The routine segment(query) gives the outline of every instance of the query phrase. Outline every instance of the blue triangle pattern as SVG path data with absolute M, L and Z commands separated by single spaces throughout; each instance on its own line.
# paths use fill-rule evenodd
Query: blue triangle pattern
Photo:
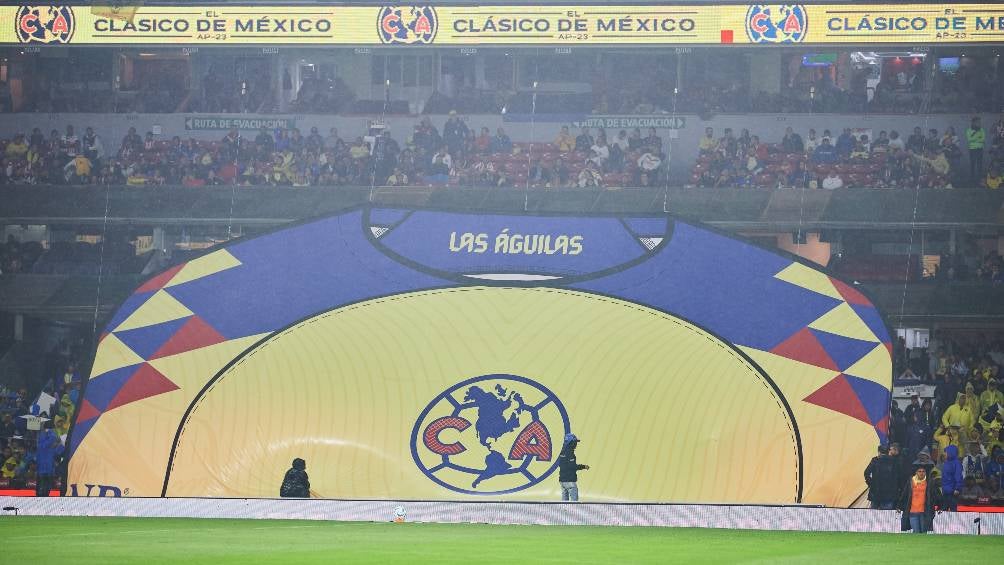
M 117 332 L 114 334 L 132 350 L 143 358 L 148 359 L 166 343 L 191 316 L 139 328 Z
M 70 440 L 68 456 L 72 457 L 73 454 L 83 439 L 100 418 L 100 417 L 96 418 L 93 418 L 85 422 L 78 422 L 74 424 Z
M 109 371 L 87 381 L 85 398 L 95 406 L 99 411 L 104 412 L 108 405 L 121 388 L 142 364 L 140 363 Z
M 886 326 L 880 314 L 876 308 L 868 306 L 849 304 L 865 324 L 882 343 L 890 343 L 890 338 Z
M 150 292 L 136 293 L 128 297 L 120 306 L 116 311 L 106 326 L 106 330 L 110 332 L 123 322 L 154 294 L 154 290 Z
M 617 296 L 625 300 L 647 305 L 699 324 L 732 343 L 766 351 L 772 349 L 842 302 L 835 299 L 774 278 L 775 274 L 792 264 L 791 260 L 780 257 L 765 250 L 718 235 L 678 221 L 674 225 L 673 235 L 656 260 L 647 261 L 616 274 L 573 284 L 573 288 Z M 642 284 L 648 281 L 658 281 L 658 284 Z
M 874 349 L 878 344 L 876 343 L 842 336 L 823 331 L 810 328 L 810 330 L 837 365 L 838 370 L 843 371 L 852 366 L 859 360 Z
M 849 375 L 845 375 L 846 379 L 864 407 L 873 425 L 879 423 L 886 415 L 888 411 L 890 403 L 890 393 L 888 389 L 883 386 L 872 381 Z

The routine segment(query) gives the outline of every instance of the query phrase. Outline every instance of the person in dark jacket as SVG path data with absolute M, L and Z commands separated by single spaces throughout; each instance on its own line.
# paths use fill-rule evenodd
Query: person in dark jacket
M 898 470 L 896 466 L 897 461 L 890 456 L 888 446 L 881 444 L 878 449 L 879 455 L 873 458 L 864 471 L 864 479 L 869 488 L 868 499 L 871 503 L 870 507 L 874 509 L 891 510 L 895 508 L 899 488 L 898 479 Z
M 957 395 L 963 390 L 962 385 L 957 375 L 951 374 L 945 374 L 943 382 L 939 382 L 936 386 L 934 398 L 937 405 L 935 409 L 931 411 L 930 422 L 933 426 L 935 422 L 940 421 L 941 416 L 948 407 L 955 403 Z M 925 399 L 925 406 L 928 399 Z
M 896 496 L 895 500 L 898 501 L 902 493 L 902 487 L 912 475 L 913 469 L 910 463 L 912 459 L 907 459 L 906 454 L 902 452 L 900 444 L 894 442 L 889 445 L 889 455 L 893 462 L 896 473 Z
M 280 497 L 302 498 L 306 498 L 310 496 L 310 485 L 308 476 L 305 470 L 305 460 L 299 458 L 295 458 L 292 463 L 292 468 L 287 471 L 284 477 L 280 490 Z
M 458 117 L 456 111 L 450 110 L 448 121 L 444 124 L 442 138 L 448 147 L 449 153 L 455 158 L 459 159 L 464 153 L 464 140 L 468 137 L 469 129 L 465 122 Z
M 899 407 L 897 401 L 892 401 L 891 405 L 889 427 L 889 438 L 890 442 L 905 442 L 906 438 L 907 420 L 904 412 Z
M 905 420 L 908 424 L 913 421 L 912 417 L 914 412 L 921 410 L 920 398 L 918 394 L 913 394 L 911 397 L 910 403 L 904 412 Z
M 935 515 L 935 508 L 938 503 L 938 489 L 935 482 L 929 475 L 929 463 L 919 460 L 914 461 L 915 473 L 904 486 L 897 510 L 902 511 L 901 524 L 901 531 L 907 531 L 912 529 L 914 533 L 924 533 L 933 531 L 933 523 Z
M 36 457 L 37 469 L 36 496 L 47 497 L 52 489 L 56 466 L 56 459 L 62 454 L 64 447 L 60 439 L 52 429 L 46 429 L 39 434 Z
M 958 456 L 958 447 L 954 445 L 949 445 L 945 450 L 946 459 L 942 467 L 942 499 L 944 503 L 943 509 L 950 511 L 958 511 L 958 496 L 964 485 L 963 474 L 963 468 Z
M 921 406 L 920 417 L 921 421 L 928 425 L 932 431 L 935 429 L 940 421 L 940 413 L 935 412 L 932 400 L 928 398 L 923 401 Z
M 913 460 L 922 449 L 927 445 L 930 440 L 933 430 L 924 418 L 922 410 L 917 410 L 912 413 L 912 422 L 908 423 L 906 434 L 906 449 L 905 456 L 907 461 Z
M 564 444 L 559 456 L 559 479 L 562 495 L 562 501 L 567 501 L 578 502 L 577 472 L 580 470 L 589 470 L 589 465 L 578 464 L 576 459 L 575 450 L 579 440 L 574 434 L 568 433 L 564 439 Z

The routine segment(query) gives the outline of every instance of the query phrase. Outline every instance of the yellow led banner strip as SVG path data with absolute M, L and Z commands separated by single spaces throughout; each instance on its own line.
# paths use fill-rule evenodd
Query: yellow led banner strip
M 1004 42 L 1004 4 L 898 4 L 842 5 L 751 4 L 719 6 L 502 6 L 438 7 L 425 5 L 260 7 L 223 6 L 94 8 L 44 5 L 0 6 L 0 19 L 10 22 L 0 26 L 0 43 L 40 45 L 64 44 L 223 45 L 268 44 L 279 45 L 583 45 L 647 44 L 651 45 L 887 43 L 916 44 Z

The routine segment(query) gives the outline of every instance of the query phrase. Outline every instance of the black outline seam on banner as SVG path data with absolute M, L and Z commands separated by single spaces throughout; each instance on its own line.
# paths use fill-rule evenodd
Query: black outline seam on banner
M 313 319 L 333 313 L 343 309 L 378 300 L 410 297 L 411 295 L 442 291 L 451 292 L 482 289 L 499 288 L 499 285 L 473 285 L 459 286 L 450 285 L 446 286 L 412 290 L 362 299 L 336 306 L 307 316 L 293 322 L 255 342 L 220 369 L 200 391 L 187 408 L 182 418 L 172 444 L 162 489 L 161 496 L 166 498 L 175 456 L 189 418 L 208 393 L 225 375 L 234 366 L 243 362 L 260 347 L 285 332 Z M 794 503 L 800 503 L 803 495 L 804 476 L 803 461 L 803 451 L 799 428 L 793 412 L 786 398 L 769 374 L 754 360 L 737 346 L 713 331 L 678 314 L 654 307 L 630 301 L 619 297 L 586 290 L 564 288 L 537 284 L 534 288 L 569 293 L 578 293 L 601 297 L 630 307 L 658 312 L 684 322 L 704 332 L 717 340 L 717 344 L 731 350 L 748 363 L 770 387 L 777 403 L 787 417 L 789 429 L 792 433 L 792 437 L 796 454 L 796 493 Z M 506 286 L 505 288 L 525 288 L 525 286 Z

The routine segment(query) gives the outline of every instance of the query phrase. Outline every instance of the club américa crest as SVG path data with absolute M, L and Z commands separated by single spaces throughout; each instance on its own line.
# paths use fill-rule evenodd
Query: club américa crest
M 388 6 L 383 8 L 378 12 L 377 25 L 377 31 L 381 41 L 386 44 L 429 44 L 433 42 L 438 29 L 438 19 L 434 6 Z
M 746 30 L 751 43 L 797 43 L 803 41 L 808 31 L 808 19 L 807 12 L 804 6 L 800 4 L 753 4 L 748 7 L 746 19 Z
M 72 8 L 68 6 L 36 5 L 27 5 L 19 7 L 14 20 L 15 34 L 21 43 L 54 44 L 65 44 L 70 42 L 75 29 L 75 16 Z
M 547 387 L 525 377 L 506 374 L 489 374 L 457 383 L 433 399 L 419 416 L 412 431 L 411 448 L 416 466 L 432 481 L 452 491 L 473 495 L 500 495 L 524 490 L 542 481 L 557 468 L 562 439 L 570 430 L 569 418 L 560 400 Z

